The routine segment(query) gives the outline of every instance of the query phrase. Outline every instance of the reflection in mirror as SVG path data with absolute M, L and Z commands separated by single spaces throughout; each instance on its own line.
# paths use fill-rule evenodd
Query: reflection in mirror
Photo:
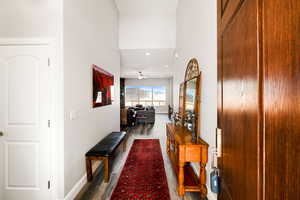
M 197 78 L 193 78 L 195 79 L 188 80 L 186 83 L 186 90 L 185 109 L 185 119 L 184 126 L 186 126 L 188 130 L 189 130 L 193 133 L 192 134 L 194 140 L 196 138 L 195 129 L 195 112 L 196 100 Z
M 186 82 L 186 95 L 185 108 L 186 112 L 189 112 L 194 113 L 195 111 L 196 92 L 196 83 L 197 79 L 195 78 Z

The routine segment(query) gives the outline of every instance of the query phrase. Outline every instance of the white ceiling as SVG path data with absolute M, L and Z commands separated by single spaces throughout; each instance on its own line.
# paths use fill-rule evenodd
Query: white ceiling
M 177 4 L 178 4 L 178 0 L 115 0 L 120 15 L 165 15 L 176 14 Z
M 137 78 L 139 70 L 147 78 L 159 78 L 172 77 L 172 70 L 174 54 L 174 45 L 164 45 L 171 43 L 168 40 L 174 36 L 175 39 L 176 25 L 176 12 L 178 0 L 115 0 L 119 12 L 120 22 L 122 22 L 120 29 L 120 38 L 122 38 L 122 44 L 128 44 L 122 47 L 121 51 L 121 77 L 128 78 Z M 137 19 L 146 21 L 143 23 L 149 25 L 147 26 L 136 25 Z M 158 47 L 154 49 L 150 45 L 155 42 L 159 43 Z M 165 24 L 161 28 L 159 25 L 162 20 Z M 161 36 L 153 34 L 153 30 L 156 34 L 160 32 Z M 144 54 L 148 51 L 151 55 L 147 56 Z M 129 45 L 133 43 L 136 48 L 133 48 Z M 169 18 L 174 18 L 174 23 Z M 131 38 L 134 34 L 135 39 Z M 132 24 L 129 20 L 128 19 L 132 20 Z
M 121 77 L 128 78 L 137 78 L 139 70 L 147 78 L 161 78 L 172 77 L 173 67 L 174 49 L 153 49 L 149 50 L 143 49 L 136 50 L 121 50 Z M 146 55 L 146 53 L 150 53 L 150 55 Z

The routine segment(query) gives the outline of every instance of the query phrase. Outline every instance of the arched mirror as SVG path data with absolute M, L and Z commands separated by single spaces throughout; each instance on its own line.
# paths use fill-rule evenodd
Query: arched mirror
M 200 97 L 201 91 L 200 93 L 201 74 L 199 70 L 199 65 L 197 59 L 194 58 L 189 61 L 185 74 L 185 79 L 183 85 L 183 96 L 182 101 L 180 106 L 182 106 L 183 107 L 178 110 L 183 110 L 182 115 L 182 125 L 186 127 L 187 127 L 188 131 L 189 129 L 193 135 L 194 138 L 197 139 L 200 137 L 200 128 L 199 124 L 200 112 Z

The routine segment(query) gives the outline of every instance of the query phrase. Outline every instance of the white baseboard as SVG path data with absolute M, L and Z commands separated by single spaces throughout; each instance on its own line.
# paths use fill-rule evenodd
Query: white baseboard
M 87 175 L 85 174 L 74 186 L 71 190 L 66 196 L 64 199 L 65 200 L 74 200 L 74 199 L 83 187 L 87 182 Z
M 64 199 L 56 199 L 59 200 L 74 200 L 74 199 L 83 187 L 87 182 L 87 175 L 85 174 L 74 186 L 71 190 L 66 196 Z M 212 193 L 208 188 L 208 192 L 207 196 L 208 200 L 217 200 L 217 195 Z

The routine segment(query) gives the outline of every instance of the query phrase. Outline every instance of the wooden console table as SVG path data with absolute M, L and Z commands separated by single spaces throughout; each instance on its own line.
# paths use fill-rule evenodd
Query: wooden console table
M 204 141 L 198 138 L 198 141 L 193 142 L 191 132 L 185 127 L 173 124 L 174 123 L 167 123 L 166 127 L 167 133 L 167 152 L 171 161 L 173 169 L 178 179 L 178 190 L 179 196 L 183 196 L 187 191 L 192 192 L 200 192 L 200 197 L 206 197 L 207 193 L 206 182 L 206 174 L 205 167 L 207 162 L 208 156 L 208 144 Z M 200 177 L 197 176 L 190 164 L 192 162 L 200 162 Z

